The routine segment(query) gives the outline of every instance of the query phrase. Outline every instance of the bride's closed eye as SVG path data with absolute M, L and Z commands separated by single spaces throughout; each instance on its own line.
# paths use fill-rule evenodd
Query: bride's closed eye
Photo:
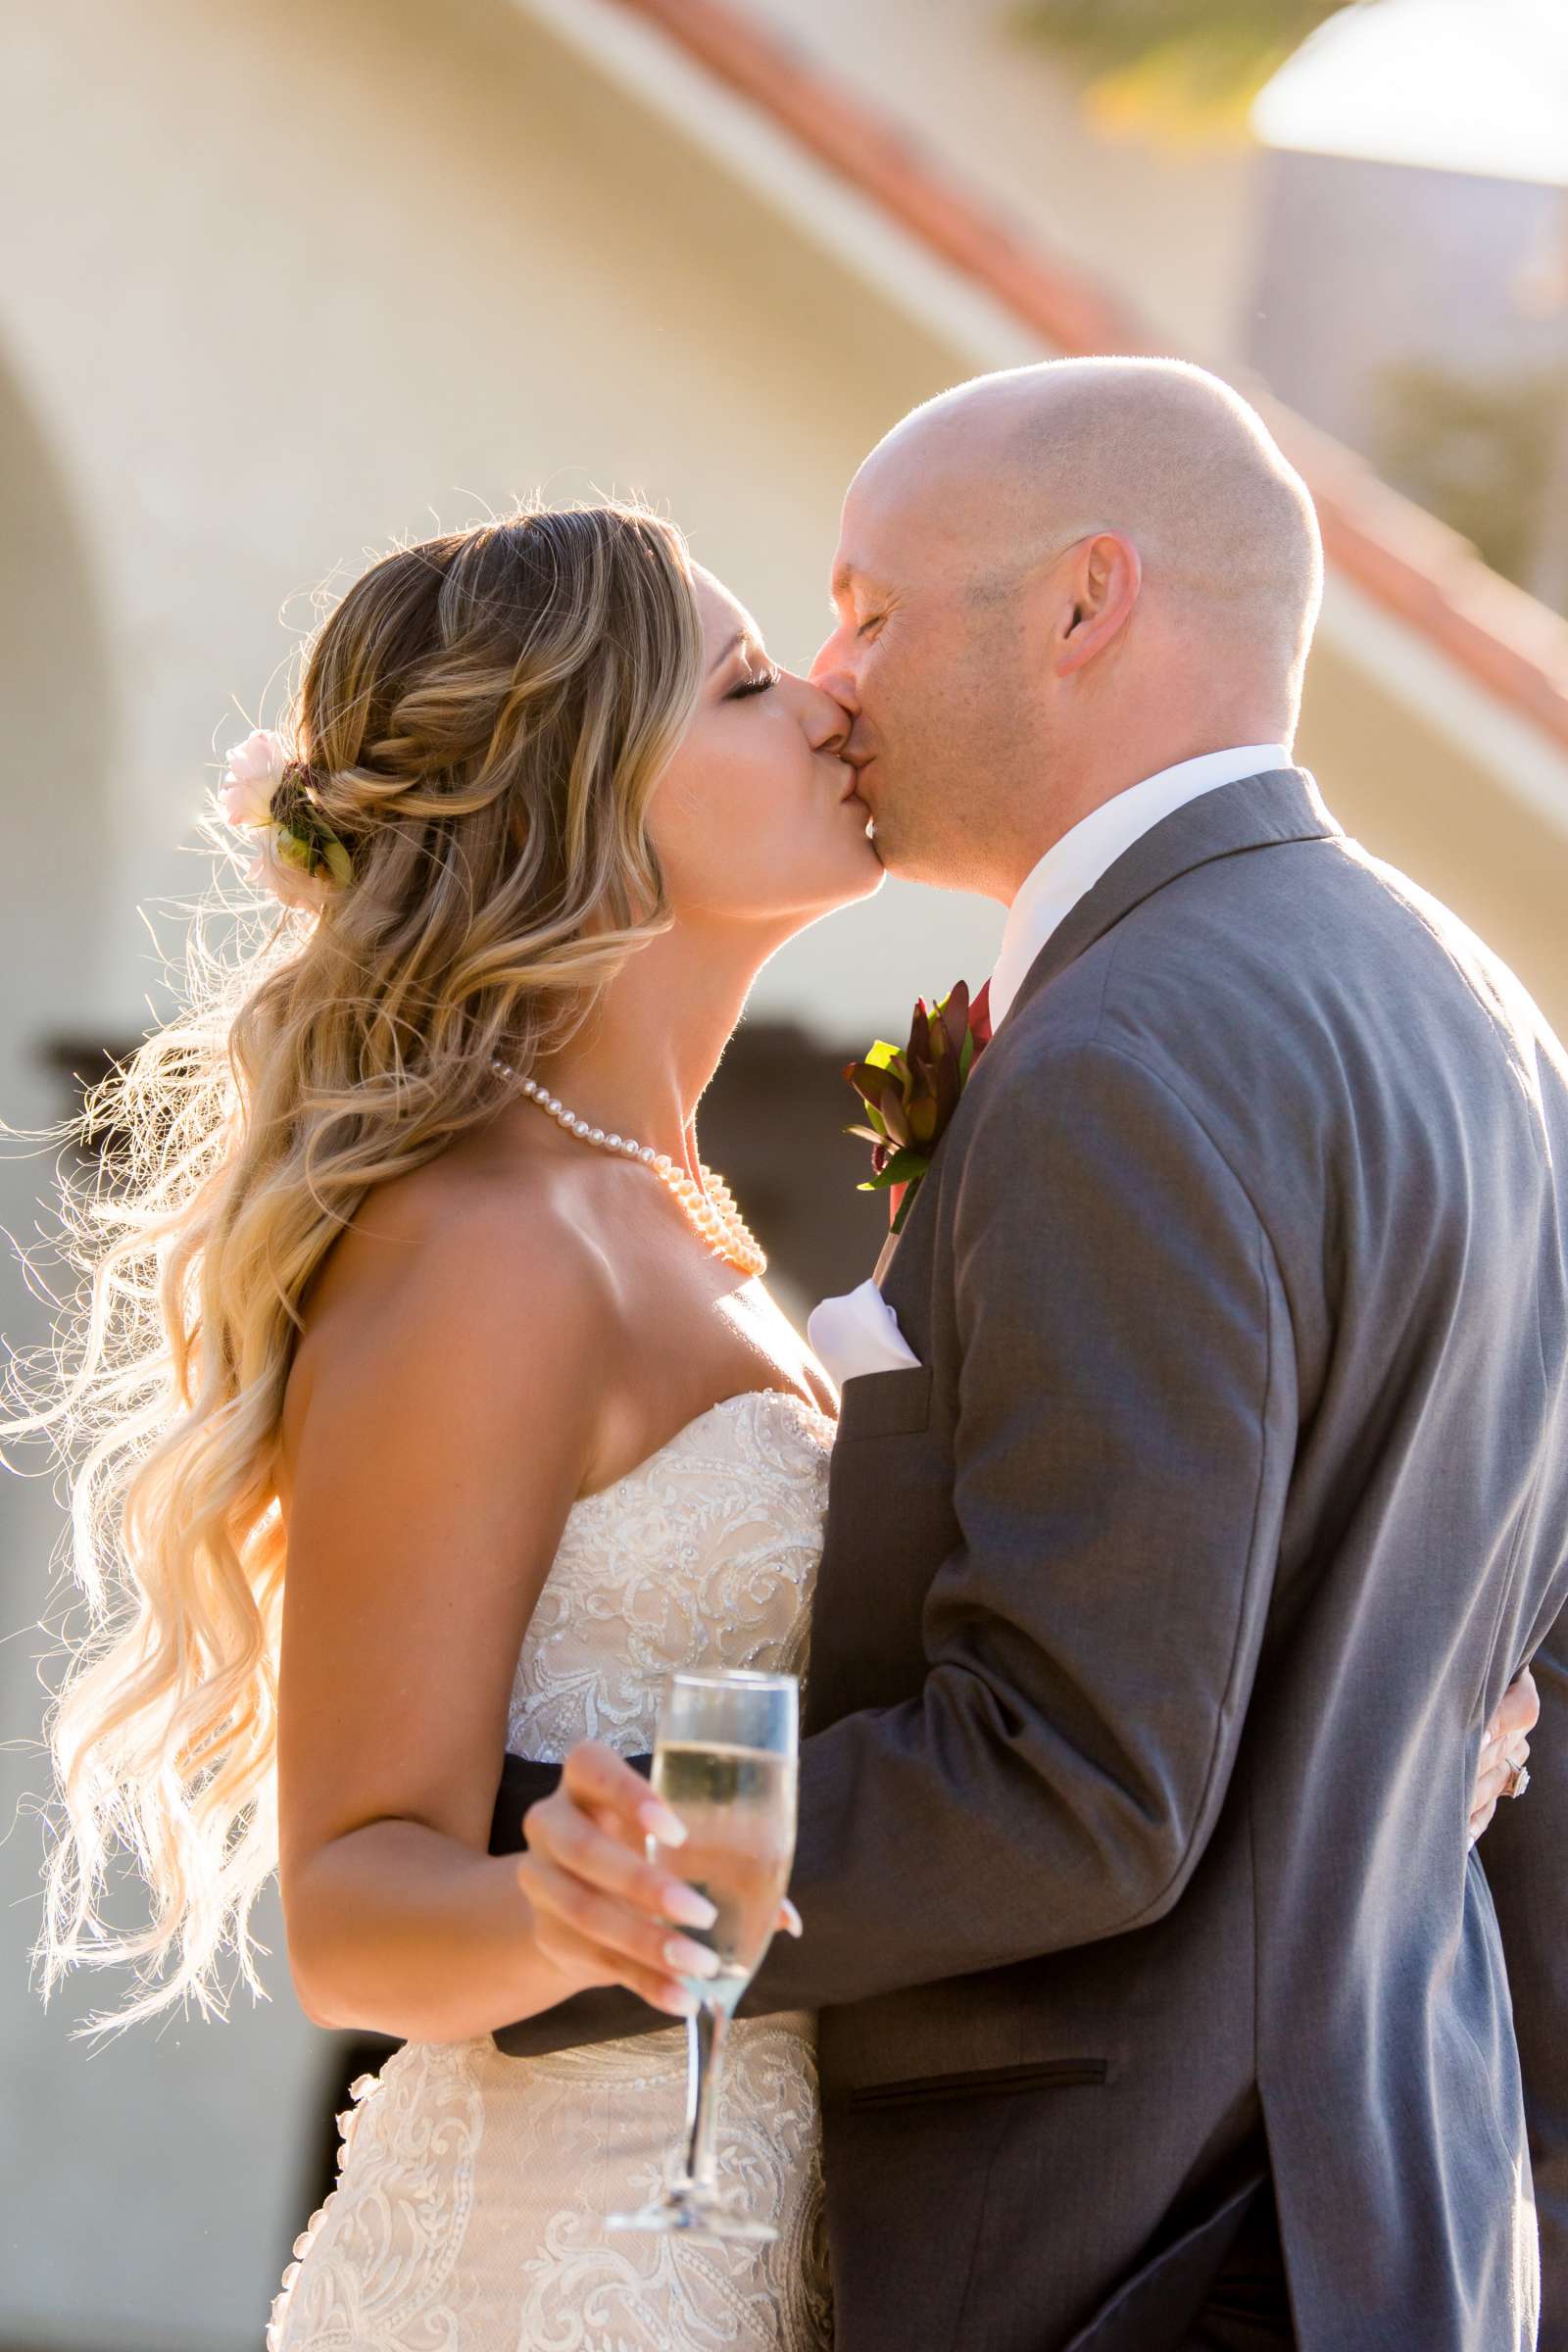
M 762 675 L 755 678 L 749 677 L 736 686 L 725 699 L 732 700 L 764 693 L 778 684 L 782 673 L 777 668 L 771 668 Z

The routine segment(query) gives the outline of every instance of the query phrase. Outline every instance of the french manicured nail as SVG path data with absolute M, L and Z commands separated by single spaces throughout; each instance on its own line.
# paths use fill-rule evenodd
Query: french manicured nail
M 664 2004 L 667 2012 L 688 2019 L 697 2016 L 699 2005 L 698 1999 L 683 1987 L 672 1987 L 666 1996 Z
M 803 1923 L 798 1910 L 791 1900 L 785 1898 L 782 1907 L 784 1925 L 788 1933 L 793 1936 L 799 1938 L 804 1933 Z
M 683 1977 L 709 1978 L 716 1974 L 719 1966 L 718 1956 L 711 1948 L 675 1936 L 666 1941 L 663 1947 L 663 1955 L 666 1965 Z
M 687 1829 L 675 1814 L 656 1800 L 644 1805 L 639 1812 L 639 1821 L 644 1830 L 661 1843 L 671 1846 L 679 1846 L 687 1840 Z
M 686 1884 L 678 1881 L 667 1884 L 662 1900 L 662 1907 L 666 1917 L 676 1924 L 707 1931 L 715 1925 L 718 1914 L 713 1902 Z

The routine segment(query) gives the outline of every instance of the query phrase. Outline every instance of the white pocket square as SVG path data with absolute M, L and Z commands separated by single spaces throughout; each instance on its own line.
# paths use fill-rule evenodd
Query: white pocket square
M 869 1373 L 919 1367 L 919 1361 L 903 1337 L 896 1316 L 873 1280 L 867 1280 L 851 1293 L 822 1300 L 808 1317 L 808 1342 L 839 1389 L 850 1379 Z

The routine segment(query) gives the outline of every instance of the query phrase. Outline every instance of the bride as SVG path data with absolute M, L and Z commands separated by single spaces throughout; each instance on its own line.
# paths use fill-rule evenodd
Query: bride
M 285 739 L 256 736 L 234 756 L 224 799 L 290 911 L 240 970 L 207 976 L 186 1016 L 143 1046 L 110 1099 L 131 1152 L 69 1418 L 97 1432 L 76 1486 L 77 1565 L 97 1617 L 51 1727 L 68 1826 L 50 1863 L 45 1989 L 74 1962 L 139 1961 L 142 1988 L 115 2025 L 190 1997 L 221 2010 L 218 1965 L 231 1941 L 255 1984 L 249 1905 L 279 1867 L 293 1983 L 313 2021 L 394 2035 L 405 2045 L 354 2093 L 336 2189 L 302 2237 L 272 2313 L 269 2352 L 700 2352 L 724 2345 L 805 2352 L 828 2344 L 811 2028 L 803 2014 L 737 2025 L 719 2136 L 730 2182 L 779 2232 L 772 2247 L 606 2235 L 605 2215 L 655 2194 L 684 2110 L 683 1973 L 708 1969 L 703 1899 L 672 1876 L 633 1949 L 618 1906 L 486 1850 L 503 1751 L 558 1760 L 585 1740 L 645 1751 L 673 1667 L 800 1668 L 825 1497 L 834 1394 L 760 1282 L 761 1252 L 698 1152 L 693 1114 L 761 964 L 796 931 L 880 883 L 837 703 L 768 662 L 753 621 L 656 515 L 608 505 L 517 515 L 391 553 L 353 586 L 311 646 Z M 672 2023 L 640 2038 L 534 2062 L 503 2057 L 491 2031 L 607 1982 L 629 1982 Z M 111 1841 L 134 1851 L 155 1898 L 144 1934 L 114 1934 L 97 1906 Z M 641 1827 L 673 1836 L 650 1792 Z

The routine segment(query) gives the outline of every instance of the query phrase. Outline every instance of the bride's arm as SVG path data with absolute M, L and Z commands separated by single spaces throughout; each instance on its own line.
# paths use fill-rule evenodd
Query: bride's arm
M 513 1673 L 529 1618 L 592 1452 L 612 1309 L 577 1238 L 542 1222 L 520 1243 L 514 1209 L 503 1217 L 482 1208 L 406 1242 L 350 1237 L 339 1248 L 381 1252 L 364 1280 L 351 1265 L 300 1351 L 290 1497 L 279 1703 L 279 1849 L 289 1960 L 300 2001 L 314 2022 L 421 2039 L 459 2040 L 544 2009 L 586 1986 L 628 1976 L 624 1943 L 610 1962 L 583 1934 L 541 1919 L 527 1886 L 538 1866 L 486 1852 Z M 672 1932 L 651 1916 L 633 1970 L 640 1993 L 676 2014 L 686 2000 L 661 1961 Z
M 568 1925 L 579 1903 L 594 1905 L 602 1951 L 612 1952 L 640 1928 L 635 1901 L 622 1896 L 625 1852 L 640 1849 L 643 1833 L 640 1782 L 652 1759 L 625 1760 L 588 1741 L 572 1751 L 564 1768 L 508 1755 L 497 1794 L 491 1833 L 491 1852 L 511 1854 L 531 1846 L 555 1861 L 550 1905 Z M 653 2024 L 645 2005 L 624 1990 L 602 1984 L 558 2006 L 495 2030 L 500 2046 L 509 2056 L 535 2056 L 636 2034 Z M 1505 1692 L 1480 1753 L 1470 1819 L 1471 1840 L 1482 1838 L 1491 1826 L 1514 1765 L 1526 1760 L 1541 1702 L 1533 1675 L 1527 1668 Z M 741 2015 L 763 2015 L 772 2007 L 817 2006 L 828 1994 L 811 1984 L 814 1954 L 809 1945 L 789 1963 L 789 1983 L 781 1989 L 769 1965 L 742 2006 Z M 604 1912 L 602 1897 L 617 1904 L 617 1916 Z M 792 1933 L 805 1935 L 798 1915 L 792 1916 Z M 1568 2157 L 1558 2167 L 1568 2176 Z

